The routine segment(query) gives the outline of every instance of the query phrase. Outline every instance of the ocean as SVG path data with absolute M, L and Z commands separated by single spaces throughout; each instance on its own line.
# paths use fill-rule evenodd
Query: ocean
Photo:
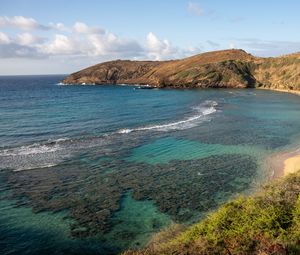
M 0 254 L 115 254 L 125 250 L 143 247 L 154 234 L 174 223 L 187 225 L 197 221 L 210 211 L 239 194 L 250 194 L 275 174 L 264 166 L 265 159 L 275 153 L 296 148 L 300 140 L 300 96 L 263 90 L 245 89 L 140 89 L 136 86 L 116 85 L 90 86 L 71 86 L 59 85 L 64 76 L 0 76 Z

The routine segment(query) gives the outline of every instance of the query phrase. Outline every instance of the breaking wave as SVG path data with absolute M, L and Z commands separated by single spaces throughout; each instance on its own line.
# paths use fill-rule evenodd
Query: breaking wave
M 56 151 L 60 149 L 59 141 L 65 141 L 65 139 L 57 139 L 56 141 L 44 143 L 45 144 L 36 143 L 26 146 L 16 147 L 18 148 L 5 149 L 1 151 L 0 152 L 0 156 L 15 156 L 36 154 L 51 153 Z
M 18 171 L 27 169 L 42 168 L 54 166 L 61 162 L 65 159 L 68 154 L 65 148 L 62 144 L 69 140 L 66 138 L 60 138 L 55 140 L 49 140 L 43 143 L 35 143 L 30 145 L 26 145 L 19 147 L 0 150 L 0 169 L 12 169 Z
M 104 154 L 108 155 L 118 148 L 119 148 L 120 138 L 123 142 L 127 139 L 132 143 L 137 137 L 145 135 L 141 131 L 158 131 L 181 130 L 191 128 L 204 121 L 209 120 L 208 116 L 216 112 L 217 101 L 205 101 L 204 103 L 192 108 L 192 113 L 181 120 L 168 123 L 134 128 L 135 129 L 122 129 L 115 132 L 109 133 L 99 136 L 72 138 L 61 138 L 54 140 L 50 140 L 38 143 L 11 148 L 0 149 L 0 169 L 9 169 L 17 171 L 48 167 L 57 165 L 72 157 L 78 153 L 86 153 L 89 148 L 99 151 L 99 154 Z M 140 131 L 134 138 L 134 139 L 130 136 L 124 136 L 124 134 Z
M 49 140 L 44 142 L 12 148 L 4 149 L 0 150 L 0 170 L 3 169 L 18 171 L 50 167 L 57 165 L 69 159 L 78 153 L 86 152 L 90 148 L 100 148 L 101 153 L 110 153 L 112 149 L 112 144 L 118 142 L 118 137 L 111 135 L 106 135 L 99 137 L 83 137 L 71 139 L 69 138 L 62 138 L 54 140 Z
M 130 132 L 138 131 L 155 130 L 159 131 L 180 130 L 191 128 L 195 126 L 200 122 L 198 121 L 204 121 L 206 116 L 216 112 L 217 111 L 216 107 L 218 104 L 218 102 L 208 100 L 198 106 L 192 108 L 194 111 L 193 115 L 190 116 L 185 118 L 185 119 L 169 123 L 164 124 L 160 124 L 130 129 L 125 128 L 118 131 L 118 133 L 123 134 L 132 133 Z

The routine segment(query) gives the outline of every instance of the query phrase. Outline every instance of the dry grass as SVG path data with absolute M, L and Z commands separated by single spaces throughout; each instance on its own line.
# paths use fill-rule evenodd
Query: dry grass
M 192 87 L 239 88 L 258 87 L 289 90 L 300 90 L 300 53 L 288 55 L 276 58 L 259 58 L 251 55 L 242 50 L 234 49 L 232 50 L 226 50 L 209 52 L 178 60 L 168 61 L 137 61 L 119 60 L 103 63 L 93 66 L 72 74 L 63 81 L 67 84 L 113 84 L 117 83 L 134 84 L 148 84 L 159 87 L 191 88 Z

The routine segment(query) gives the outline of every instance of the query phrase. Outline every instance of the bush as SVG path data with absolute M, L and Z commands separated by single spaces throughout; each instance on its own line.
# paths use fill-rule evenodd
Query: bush
M 211 213 L 202 221 L 190 227 L 174 238 L 164 242 L 157 246 L 154 253 L 149 250 L 133 253 L 136 254 L 221 254 L 294 254 L 300 254 L 300 173 L 297 173 L 275 183 L 264 187 L 262 192 L 252 197 L 239 197 L 232 201 L 225 204 L 215 212 Z

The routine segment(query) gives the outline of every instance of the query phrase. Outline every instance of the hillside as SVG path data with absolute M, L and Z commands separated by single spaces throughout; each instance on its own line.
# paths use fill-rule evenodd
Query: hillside
M 72 74 L 63 81 L 64 84 L 94 84 L 98 85 L 105 84 L 148 84 L 157 87 L 190 88 L 200 87 L 203 88 L 213 87 L 224 88 L 247 88 L 259 87 L 283 89 L 292 89 L 296 90 L 300 89 L 300 54 L 293 54 L 275 58 L 259 58 L 251 55 L 242 50 L 237 50 L 226 50 L 209 52 L 178 60 L 164 61 L 140 61 L 118 60 L 98 64 Z
M 187 254 L 200 255 L 212 254 L 241 255 L 255 254 L 260 255 L 275 254 L 279 255 L 292 254 L 300 254 L 300 172 L 289 176 L 266 187 L 257 195 L 249 197 L 241 197 L 227 203 L 217 210 L 209 215 L 202 221 L 184 230 L 178 225 L 171 226 L 170 228 L 156 235 L 145 249 L 140 251 L 129 251 L 124 253 L 124 255 L 179 255 Z
M 277 89 L 300 90 L 300 54 L 298 53 L 296 54 L 291 54 L 276 58 L 269 58 L 261 59 L 257 65 L 255 69 L 254 75 L 259 85 L 268 88 Z

